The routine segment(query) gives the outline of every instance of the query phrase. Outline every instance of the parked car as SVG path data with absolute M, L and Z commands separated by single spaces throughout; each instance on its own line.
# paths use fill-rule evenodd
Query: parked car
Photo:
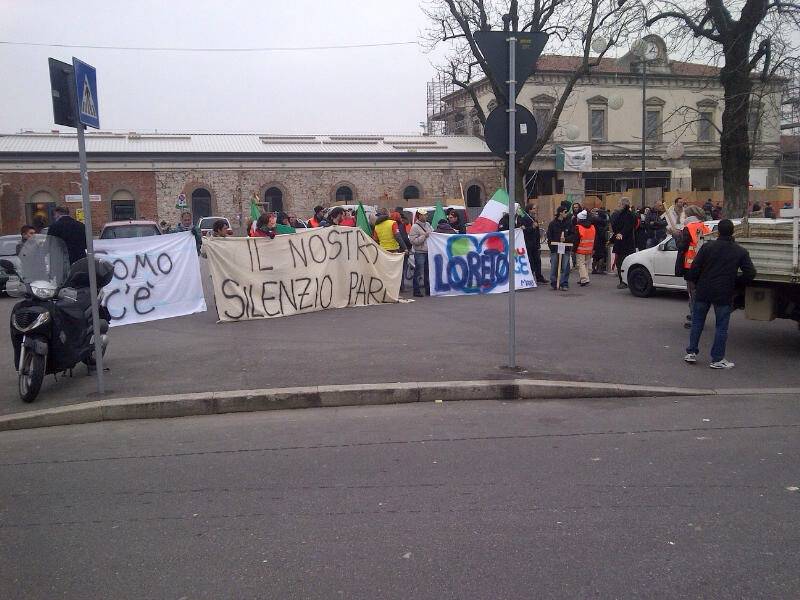
M 227 218 L 215 216 L 210 216 L 208 217 L 203 217 L 198 220 L 197 226 L 202 236 L 210 236 L 213 230 L 214 223 L 218 220 L 223 220 L 227 225 L 227 229 L 231 230 L 231 226 L 229 221 Z
M 0 258 L 7 260 L 14 265 L 16 270 L 19 266 L 19 259 L 16 254 L 16 248 L 21 240 L 21 235 L 8 235 L 4 236 L 0 236 Z M 13 274 L 0 267 L 0 293 L 4 292 L 6 283 Z
M 100 239 L 115 239 L 145 237 L 162 234 L 161 230 L 157 223 L 153 221 L 137 220 L 131 220 L 129 221 L 118 221 L 106 223 L 103 227 L 100 235 Z
M 686 284 L 683 276 L 675 276 L 675 264 L 677 257 L 677 250 L 676 243 L 672 236 L 668 237 L 656 246 L 629 255 L 623 262 L 621 271 L 623 278 L 627 281 L 630 293 L 638 297 L 649 297 L 656 289 L 681 290 L 686 290 Z M 752 218 L 748 221 L 754 225 L 771 225 L 791 222 L 787 220 L 777 220 L 761 218 Z M 704 222 L 715 233 L 719 221 L 715 220 Z M 733 224 L 740 224 L 742 220 L 736 219 Z
M 412 207 L 404 208 L 404 212 L 412 225 L 416 221 L 417 210 L 423 209 L 427 210 L 428 216 L 428 222 L 430 223 L 436 208 L 435 206 L 422 206 L 418 207 Z M 467 224 L 469 221 L 466 209 L 463 205 L 447 205 L 442 207 L 446 214 L 449 209 L 454 209 L 458 213 L 461 224 Z M 435 228 L 437 224 L 431 223 L 432 227 Z

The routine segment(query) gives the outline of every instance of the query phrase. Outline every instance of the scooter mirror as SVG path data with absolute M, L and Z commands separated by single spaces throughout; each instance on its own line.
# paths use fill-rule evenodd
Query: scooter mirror
M 15 273 L 16 269 L 14 265 L 11 261 L 4 259 L 0 259 L 0 267 L 1 267 L 6 271 L 10 273 Z
M 73 302 L 77 301 L 78 296 L 77 294 L 77 290 L 73 288 L 65 287 L 58 292 L 58 298 L 64 300 L 72 301 Z
M 26 288 L 25 284 L 21 282 L 18 278 L 10 278 L 6 283 L 5 292 L 9 297 L 20 298 L 25 297 L 26 293 Z

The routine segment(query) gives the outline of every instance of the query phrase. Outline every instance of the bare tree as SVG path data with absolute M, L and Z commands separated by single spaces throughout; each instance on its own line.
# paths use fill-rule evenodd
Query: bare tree
M 707 0 L 677 2 L 659 1 L 651 3 L 651 12 L 645 24 L 649 27 L 659 24 L 673 26 L 666 36 L 679 44 L 692 46 L 695 56 L 713 57 L 718 55 L 721 68 L 719 77 L 724 91 L 724 106 L 720 139 L 720 151 L 726 216 L 741 217 L 746 214 L 748 204 L 749 172 L 758 135 L 759 115 L 750 113 L 753 91 L 762 95 L 771 91 L 775 77 L 792 57 L 796 50 L 790 41 L 790 33 L 800 28 L 800 4 L 781 0 Z
M 523 178 L 535 157 L 552 137 L 564 108 L 576 84 L 596 68 L 610 48 L 626 43 L 636 21 L 642 22 L 643 16 L 639 5 L 626 5 L 618 0 L 429 0 L 424 10 L 431 23 L 422 39 L 431 50 L 445 43 L 449 50 L 440 71 L 455 85 L 468 93 L 481 124 L 486 124 L 486 114 L 478 101 L 477 86 L 487 81 L 499 105 L 508 105 L 507 86 L 489 67 L 476 44 L 473 33 L 477 31 L 500 30 L 547 33 L 551 36 L 544 53 L 563 53 L 580 56 L 580 62 L 576 69 L 567 76 L 544 132 L 540 132 L 535 145 L 528 153 L 518 157 L 516 165 L 517 197 L 523 197 Z M 604 39 L 602 51 L 592 56 L 593 42 Z

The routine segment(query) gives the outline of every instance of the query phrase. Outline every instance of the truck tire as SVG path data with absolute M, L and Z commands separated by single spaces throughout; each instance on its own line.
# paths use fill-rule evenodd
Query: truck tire
M 646 268 L 640 265 L 637 265 L 630 268 L 627 277 L 629 289 L 634 296 L 644 298 L 651 296 L 653 292 L 653 283 L 651 275 Z

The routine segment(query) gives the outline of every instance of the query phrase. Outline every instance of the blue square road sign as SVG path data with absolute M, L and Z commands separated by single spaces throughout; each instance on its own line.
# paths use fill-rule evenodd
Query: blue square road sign
M 96 129 L 100 129 L 99 116 L 99 110 L 97 89 L 96 70 L 93 66 L 89 65 L 74 57 L 73 58 L 73 64 L 76 87 L 78 110 L 78 115 L 80 123 Z

